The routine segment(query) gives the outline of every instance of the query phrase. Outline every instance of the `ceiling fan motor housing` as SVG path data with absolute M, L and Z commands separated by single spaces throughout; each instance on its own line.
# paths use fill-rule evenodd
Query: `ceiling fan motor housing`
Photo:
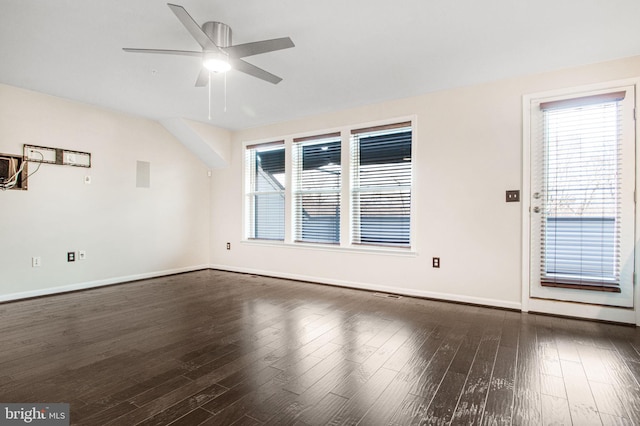
M 202 28 L 203 32 L 212 40 L 217 47 L 223 48 L 228 47 L 232 45 L 232 32 L 231 28 L 227 25 L 223 23 L 219 22 L 210 21 L 203 23 Z

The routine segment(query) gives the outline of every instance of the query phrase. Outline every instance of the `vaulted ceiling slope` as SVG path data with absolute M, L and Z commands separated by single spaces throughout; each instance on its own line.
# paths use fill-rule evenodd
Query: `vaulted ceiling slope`
M 220 21 L 232 27 L 234 44 L 290 36 L 297 47 L 245 58 L 251 63 L 284 78 L 276 86 L 233 70 L 226 77 L 226 113 L 224 109 L 225 78 L 215 74 L 212 83 L 212 118 L 208 121 L 208 88 L 193 87 L 201 65 L 198 57 L 133 54 L 121 51 L 123 47 L 199 50 L 198 45 L 165 4 L 155 0 L 65 1 L 3 0 L 0 5 L 0 82 L 45 93 L 160 120 L 180 118 L 205 122 L 232 131 L 341 109 L 440 90 L 640 54 L 640 0 L 483 0 L 402 0 L 334 0 L 312 1 L 280 0 L 177 0 L 199 24 L 209 21 Z

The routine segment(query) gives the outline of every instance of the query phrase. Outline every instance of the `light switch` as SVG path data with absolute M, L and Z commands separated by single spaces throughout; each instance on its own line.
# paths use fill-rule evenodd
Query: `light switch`
M 520 200 L 520 190 L 507 190 L 506 193 L 506 202 L 519 202 Z

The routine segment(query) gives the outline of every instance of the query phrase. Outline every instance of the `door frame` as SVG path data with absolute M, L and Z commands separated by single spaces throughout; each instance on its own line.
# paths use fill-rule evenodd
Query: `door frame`
M 636 194 L 640 187 L 640 160 L 638 141 L 640 129 L 637 111 L 640 107 L 640 77 L 636 78 L 612 81 L 576 87 L 546 91 L 524 95 L 522 101 L 523 138 L 522 153 L 522 194 L 521 198 L 522 230 L 522 266 L 521 311 L 526 312 L 534 312 L 634 324 L 640 327 L 640 294 L 638 287 L 637 279 L 634 280 L 633 297 L 634 301 L 634 308 L 619 308 L 608 306 L 534 298 L 530 296 L 531 240 L 530 228 L 531 224 L 530 215 L 531 183 L 531 105 L 532 99 L 560 96 L 580 95 L 581 93 L 600 90 L 618 86 L 635 86 L 635 142 L 636 150 L 635 166 L 636 170 L 635 177 Z M 640 242 L 638 238 L 640 227 L 640 216 L 636 203 L 636 208 L 634 216 L 634 261 L 634 277 L 637 277 L 640 260 Z

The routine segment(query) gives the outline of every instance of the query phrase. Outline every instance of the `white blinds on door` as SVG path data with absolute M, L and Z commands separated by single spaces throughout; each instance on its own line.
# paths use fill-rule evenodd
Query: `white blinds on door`
M 608 287 L 615 292 L 620 278 L 621 178 L 625 170 L 621 170 L 621 106 L 626 92 L 617 92 L 607 94 L 539 104 L 543 114 L 543 154 L 541 158 L 543 174 L 543 193 L 537 195 L 541 200 L 541 280 L 543 285 L 570 285 Z

